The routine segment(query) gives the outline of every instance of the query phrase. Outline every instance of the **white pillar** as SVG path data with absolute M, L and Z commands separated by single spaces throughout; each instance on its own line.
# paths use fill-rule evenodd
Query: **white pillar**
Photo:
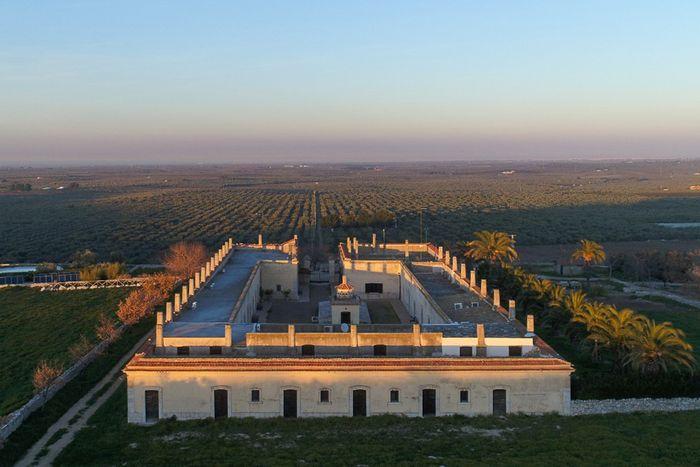
M 196 272 L 194 278 L 194 283 L 195 289 L 199 289 L 201 285 L 201 277 L 199 272 Z
M 510 299 L 508 303 L 509 321 L 514 321 L 516 317 L 516 304 L 515 300 Z
M 160 311 L 156 313 L 156 339 L 155 346 L 158 348 L 163 347 L 163 313 L 164 312 Z
M 471 288 L 476 289 L 476 271 L 472 269 L 471 271 L 470 269 L 470 280 L 469 284 Z
M 189 297 L 193 296 L 195 292 L 194 283 L 194 279 L 192 278 L 190 278 L 188 284 L 188 295 Z
M 176 293 L 174 296 L 174 311 L 176 314 L 181 312 L 181 295 Z
M 189 295 L 188 294 L 188 289 L 187 285 L 183 285 L 182 287 L 181 296 L 181 302 L 183 306 L 187 303 Z
M 455 272 L 453 273 L 458 273 L 457 256 L 453 256 L 452 259 L 452 270 Z
M 485 279 L 481 279 L 480 290 L 480 294 L 482 297 L 486 297 L 487 295 L 487 280 Z
M 493 303 L 496 308 L 500 307 L 500 290 L 498 289 L 493 289 Z
M 460 277 L 464 280 L 466 280 L 466 263 L 461 263 L 460 266 Z
M 171 322 L 173 318 L 173 303 L 171 302 L 167 302 L 166 305 L 165 322 Z
M 261 247 L 263 246 L 263 237 L 262 233 L 259 233 L 258 238 L 258 246 Z

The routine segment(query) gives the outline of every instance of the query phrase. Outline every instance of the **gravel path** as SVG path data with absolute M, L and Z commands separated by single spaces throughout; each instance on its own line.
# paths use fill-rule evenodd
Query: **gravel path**
M 674 398 L 664 399 L 640 398 L 638 399 L 620 399 L 616 400 L 612 399 L 602 400 L 575 400 L 571 401 L 571 415 L 588 415 L 612 413 L 651 412 L 655 411 L 664 412 L 700 410 L 700 398 Z

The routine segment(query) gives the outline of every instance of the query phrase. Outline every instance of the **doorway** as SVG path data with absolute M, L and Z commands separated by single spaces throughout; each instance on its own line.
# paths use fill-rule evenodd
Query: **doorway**
M 159 394 L 157 390 L 145 390 L 145 422 L 155 422 L 159 420 Z
M 214 392 L 214 418 L 217 419 L 228 418 L 228 391 L 225 389 L 216 389 Z
M 423 389 L 422 394 L 422 414 L 424 417 L 435 416 L 436 414 L 436 389 Z
M 346 311 L 342 311 L 344 312 L 341 312 L 341 324 L 351 324 L 351 313 Z
M 283 391 L 283 416 L 286 418 L 297 418 L 297 390 L 293 389 L 287 389 Z
M 506 389 L 494 389 L 493 392 L 493 415 L 505 415 L 507 411 L 506 406 Z
M 355 389 L 352 393 L 352 413 L 353 417 L 363 417 L 367 416 L 367 394 L 366 390 L 362 389 Z

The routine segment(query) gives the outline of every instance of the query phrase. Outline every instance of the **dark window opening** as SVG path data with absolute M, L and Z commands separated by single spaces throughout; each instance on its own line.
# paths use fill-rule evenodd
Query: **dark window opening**
M 277 284 L 276 287 L 276 289 L 278 292 L 282 290 L 282 286 L 279 284 Z
M 181 347 L 177 347 L 177 355 L 188 355 L 190 354 L 190 350 L 189 346 L 179 346 Z
M 145 416 L 146 422 L 156 422 L 159 418 L 159 395 L 157 390 L 145 390 Z
M 320 392 L 320 402 L 323 403 L 329 403 L 330 401 L 330 390 L 326 389 L 322 389 Z
M 487 355 L 487 347 L 485 346 L 477 346 L 477 357 L 486 357 Z
M 366 283 L 365 286 L 365 293 L 383 293 L 383 283 Z
M 509 356 L 522 356 L 522 347 L 520 346 L 509 346 Z
M 473 348 L 470 346 L 461 346 L 460 349 L 460 356 L 463 357 L 469 357 L 473 356 Z
M 460 390 L 460 403 L 468 403 L 469 401 L 469 391 L 467 390 Z
M 222 347 L 220 346 L 210 346 L 209 351 L 210 355 L 221 355 L 222 353 Z
M 341 312 L 341 324 L 351 324 L 351 313 L 346 311 L 342 311 L 344 312 Z
M 301 352 L 302 356 L 314 356 L 315 354 L 315 346 L 313 345 L 302 345 L 301 348 Z
M 399 390 L 391 390 L 390 393 L 390 402 L 393 403 L 398 403 L 400 399 L 399 398 Z
M 260 390 L 258 389 L 255 389 L 251 390 L 251 402 L 260 402 Z
M 382 344 L 378 344 L 373 346 L 373 352 L 374 356 L 386 356 L 387 354 L 387 346 Z

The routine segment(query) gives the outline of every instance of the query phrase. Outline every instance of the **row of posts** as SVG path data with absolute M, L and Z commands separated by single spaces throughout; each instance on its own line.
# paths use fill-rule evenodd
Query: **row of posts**
M 183 310 L 186 305 L 199 289 L 204 286 L 227 256 L 233 248 L 233 239 L 229 238 L 209 259 L 204 265 L 187 280 L 183 281 L 182 287 L 180 292 L 175 293 L 173 301 L 166 302 L 165 307 L 165 314 L 161 311 L 157 312 L 156 317 L 156 346 L 162 346 L 162 333 L 163 325 L 173 320 L 173 315 L 178 314 Z

